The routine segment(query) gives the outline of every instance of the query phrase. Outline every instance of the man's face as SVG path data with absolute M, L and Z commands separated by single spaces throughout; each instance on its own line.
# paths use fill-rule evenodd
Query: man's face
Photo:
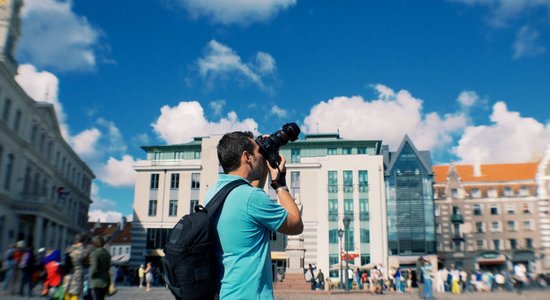
M 263 156 L 260 154 L 259 149 L 260 149 L 257 143 L 253 139 L 249 139 L 252 141 L 254 147 L 254 151 L 251 155 L 251 169 L 250 176 L 251 180 L 260 180 L 264 178 L 267 174 L 268 169 L 267 168 L 266 162 Z

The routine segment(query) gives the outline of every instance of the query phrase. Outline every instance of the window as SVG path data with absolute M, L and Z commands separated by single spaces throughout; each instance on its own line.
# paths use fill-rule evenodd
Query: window
M 525 241 L 525 247 L 529 249 L 533 249 L 534 247 L 533 243 L 533 239 L 529 238 L 526 238 Z
M 301 149 L 291 149 L 291 163 L 300 163 L 301 159 Z
M 365 254 L 361 254 L 361 265 L 365 265 L 370 263 L 370 255 Z
M 501 227 L 500 222 L 496 221 L 492 222 L 491 223 L 491 231 L 494 232 L 499 232 L 501 231 Z
M 150 183 L 150 189 L 158 189 L 159 181 L 159 174 L 157 173 L 153 174 L 151 174 Z
M 454 198 L 458 198 L 458 189 L 451 189 L 451 197 Z
M 496 239 L 497 240 L 493 240 L 493 246 L 494 250 L 499 251 L 500 249 L 500 240 Z
M 368 192 L 368 171 L 366 170 L 359 170 L 358 175 L 359 179 L 358 177 L 359 183 L 358 181 L 359 187 L 359 193 Z
M 4 181 L 4 189 L 6 190 L 10 190 L 12 174 L 14 162 L 14 155 L 12 154 L 8 154 L 7 159 L 6 169 Z
M 532 223 L 530 220 L 527 220 L 523 222 L 523 226 L 525 230 L 533 230 Z
M 343 171 L 344 187 L 344 191 L 345 193 L 349 193 L 353 192 L 353 178 L 352 171 Z
M 459 215 L 461 214 L 460 207 L 458 206 L 453 206 L 452 209 L 453 215 Z
M 30 142 L 34 144 L 36 141 L 36 136 L 38 131 L 38 127 L 37 125 L 33 125 L 31 131 L 31 137 Z
M 330 193 L 334 193 L 338 192 L 338 186 L 337 171 L 328 171 L 328 192 Z
M 479 216 L 483 214 L 483 209 L 481 205 L 479 204 L 474 204 L 473 207 L 473 212 L 475 216 Z
M 520 193 L 519 191 L 520 196 L 527 197 L 525 196 L 530 196 L 530 191 L 529 187 L 525 186 L 521 186 L 520 189 Z
M 194 159 L 200 159 L 201 157 L 201 152 L 199 151 L 195 151 L 194 154 Z
M 336 155 L 337 153 L 336 148 L 327 148 L 327 155 Z
M 483 250 L 485 247 L 485 240 L 476 240 L 476 249 L 479 250 Z
M 484 233 L 484 227 L 485 227 L 483 222 L 476 222 L 475 224 L 476 228 L 476 232 L 479 233 Z
M 434 206 L 434 210 L 435 216 L 440 216 L 441 212 L 440 213 L 441 208 L 440 210 L 440 205 L 435 204 L 437 205 Z
M 161 152 L 154 152 L 153 155 L 153 160 L 156 161 L 161 160 Z
M 9 116 L 11 108 L 12 101 L 10 99 L 6 99 L 4 104 L 3 113 L 2 117 L 3 121 L 7 123 L 9 120 Z
M 522 207 L 523 207 L 522 209 L 524 214 L 530 214 L 531 212 L 530 204 L 528 203 L 523 203 Z
M 291 194 L 294 199 L 296 199 L 298 195 L 299 197 L 300 191 L 300 172 L 298 171 L 292 171 L 291 174 Z
M 509 215 L 513 215 L 515 214 L 516 206 L 517 205 L 511 204 L 507 204 L 505 205 L 506 213 Z
M 179 189 L 179 184 L 180 174 L 178 173 L 174 173 L 176 174 L 171 174 L 171 181 L 170 188 L 173 189 Z
M 17 132 L 18 132 L 20 126 L 22 113 L 19 109 L 18 111 L 17 109 L 14 121 L 14 131 Z
M 352 153 L 352 148 L 346 147 L 342 149 L 343 155 L 351 155 Z
M 516 226 L 516 222 L 514 221 L 507 221 L 507 226 L 509 231 L 515 231 L 517 230 Z
M 194 211 L 195 206 L 198 206 L 199 204 L 199 200 L 191 200 L 190 203 L 190 213 L 193 213 Z
M 184 156 L 183 152 L 178 151 L 174 153 L 174 159 L 176 160 L 180 160 L 184 158 Z
M 498 193 L 496 189 L 494 188 L 492 188 L 488 190 L 487 194 L 489 198 L 494 198 L 498 197 Z
M 330 229 L 329 232 L 329 244 L 338 244 L 338 240 L 339 238 L 338 233 L 338 229 Z
M 490 210 L 491 215 L 499 215 L 499 207 L 496 205 L 491 205 Z
M 515 250 L 516 250 L 518 245 L 517 244 L 517 240 L 515 239 L 509 239 L 510 249 Z
M 149 203 L 148 216 L 156 216 L 157 212 L 157 200 L 149 200 Z
M 472 188 L 471 191 L 471 197 L 474 198 L 481 198 L 481 193 L 479 188 Z
M 357 150 L 357 154 L 366 154 L 367 152 L 367 151 L 366 147 L 358 147 Z
M 168 215 L 171 216 L 177 216 L 177 214 L 178 200 L 170 200 L 169 203 L 169 211 Z
M 200 187 L 200 173 L 192 173 L 191 180 L 191 189 L 199 189 Z
M 338 219 L 338 204 L 336 199 L 329 199 L 328 204 L 329 221 L 337 221 Z
M 504 190 L 504 196 L 507 197 L 512 197 L 513 195 L 513 191 L 511 187 L 505 187 Z
M 359 199 L 360 216 L 360 220 L 369 220 L 369 210 L 368 199 Z
M 360 228 L 360 243 L 370 243 L 370 231 L 367 229 Z

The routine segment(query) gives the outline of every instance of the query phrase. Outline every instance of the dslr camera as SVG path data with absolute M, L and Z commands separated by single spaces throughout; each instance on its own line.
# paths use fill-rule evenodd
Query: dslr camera
M 279 149 L 290 141 L 294 141 L 298 139 L 298 135 L 300 134 L 300 129 L 296 123 L 287 123 L 279 130 L 267 137 L 260 136 L 256 138 L 256 142 L 259 146 L 259 151 L 262 156 L 267 160 L 271 167 L 275 169 L 278 168 L 280 161 Z

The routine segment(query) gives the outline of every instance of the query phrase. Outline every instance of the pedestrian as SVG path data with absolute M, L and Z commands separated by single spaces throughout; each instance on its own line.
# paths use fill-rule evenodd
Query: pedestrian
M 408 269 L 407 284 L 407 291 L 412 294 L 413 292 L 413 271 L 410 269 Z
M 420 263 L 422 264 L 421 269 L 423 281 L 423 286 L 421 299 L 428 300 L 433 300 L 433 285 L 432 287 L 433 279 L 433 270 L 430 262 L 426 260 Z
M 361 277 L 361 279 L 364 291 L 365 290 L 369 289 L 367 288 L 369 280 L 368 275 L 368 271 L 363 271 Z
M 310 278 L 311 286 L 311 290 L 315 290 L 316 288 L 316 277 L 314 272 L 314 268 L 311 263 L 310 265 L 309 263 L 308 272 L 309 272 L 308 277 Z
M 152 291 L 151 285 L 152 285 L 154 279 L 153 276 L 153 272 L 152 263 L 150 262 L 148 262 L 144 271 L 145 275 L 146 287 L 145 291 L 148 292 Z
M 347 286 L 348 290 L 352 290 L 353 285 L 354 271 L 350 268 L 348 268 L 347 271 L 347 279 L 348 277 Z
M 319 285 L 320 290 L 325 290 L 325 278 L 323 273 L 321 269 L 319 269 L 319 273 L 317 275 L 317 281 Z
M 522 264 L 516 264 L 514 267 L 514 279 L 516 282 L 516 290 L 519 295 L 521 295 L 526 283 L 527 283 L 526 269 L 524 265 Z
M 22 256 L 18 266 L 20 271 L 21 277 L 20 287 L 19 291 L 19 295 L 22 296 L 24 295 L 24 289 L 26 285 L 28 288 L 28 296 L 33 298 L 33 275 L 36 270 L 35 266 L 36 262 L 36 257 L 35 259 L 33 248 L 24 248 Z
M 243 179 L 252 185 L 241 185 L 230 192 L 226 199 L 217 224 L 217 229 L 223 253 L 222 260 L 224 268 L 221 281 L 220 299 L 233 299 L 237 298 L 246 299 L 273 299 L 273 284 L 269 242 L 270 232 L 275 231 L 285 234 L 297 235 L 303 232 L 303 225 L 300 212 L 286 185 L 286 161 L 284 157 L 272 152 L 265 153 L 265 146 L 260 154 L 259 144 L 253 139 L 253 135 L 249 132 L 233 132 L 224 135 L 218 143 L 217 148 L 218 159 L 225 174 L 220 174 L 217 181 L 208 192 L 206 198 L 207 202 L 224 186 L 230 182 Z M 277 195 L 279 203 L 272 200 L 263 190 L 269 172 L 272 178 L 271 186 Z M 278 166 L 275 168 L 268 164 L 263 155 L 270 155 L 278 155 Z M 267 136 L 257 138 L 261 141 Z
M 61 259 L 61 255 L 60 251 L 56 249 L 57 250 L 50 250 L 46 255 L 44 259 L 44 269 L 46 273 L 46 278 L 44 281 L 41 296 L 52 296 L 62 283 L 62 276 L 61 271 L 59 265 Z
M 16 255 L 15 257 L 16 248 L 15 244 L 10 244 L 4 253 L 2 259 L 2 265 L 5 271 L 4 276 L 4 280 L 3 284 L 2 293 L 4 295 L 10 294 L 14 284 L 15 274 L 17 266 Z
M 89 286 L 93 300 L 104 300 L 107 294 L 111 280 L 110 276 L 111 260 L 111 256 L 108 251 L 104 247 L 104 243 L 103 238 L 99 236 L 92 237 L 92 243 L 95 248 L 91 254 L 91 263 L 89 273 L 90 277 L 89 282 Z
M 355 274 L 354 273 L 355 277 L 356 285 L 357 285 L 357 289 L 362 289 L 361 278 L 361 272 L 359 268 L 357 268 Z
M 143 264 L 141 264 L 138 269 L 138 276 L 139 284 L 139 288 L 143 288 L 143 283 L 144 279 L 145 271 Z
M 65 252 L 70 259 L 72 266 L 72 270 L 68 270 L 68 274 L 65 276 L 64 281 L 66 288 L 65 300 L 77 300 L 84 295 L 85 268 L 89 267 L 89 252 L 84 242 L 86 238 L 84 234 L 79 233 L 75 235 L 73 244 L 67 248 Z
M 401 293 L 403 292 L 402 285 L 403 280 L 401 268 L 399 267 L 396 268 L 394 276 L 395 280 L 395 289 L 397 293 Z
M 451 269 L 450 273 L 452 278 L 451 291 L 452 293 L 456 295 L 460 295 L 461 292 L 459 283 L 460 281 L 460 273 L 458 269 L 453 265 L 451 265 Z

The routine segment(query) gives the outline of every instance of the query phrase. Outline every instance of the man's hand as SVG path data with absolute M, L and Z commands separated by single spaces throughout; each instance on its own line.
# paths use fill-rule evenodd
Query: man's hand
M 274 190 L 276 190 L 281 187 L 286 187 L 286 160 L 284 156 L 280 156 L 280 161 L 278 169 L 274 168 L 272 168 L 268 163 L 267 166 L 268 166 L 271 177 L 271 185 Z

